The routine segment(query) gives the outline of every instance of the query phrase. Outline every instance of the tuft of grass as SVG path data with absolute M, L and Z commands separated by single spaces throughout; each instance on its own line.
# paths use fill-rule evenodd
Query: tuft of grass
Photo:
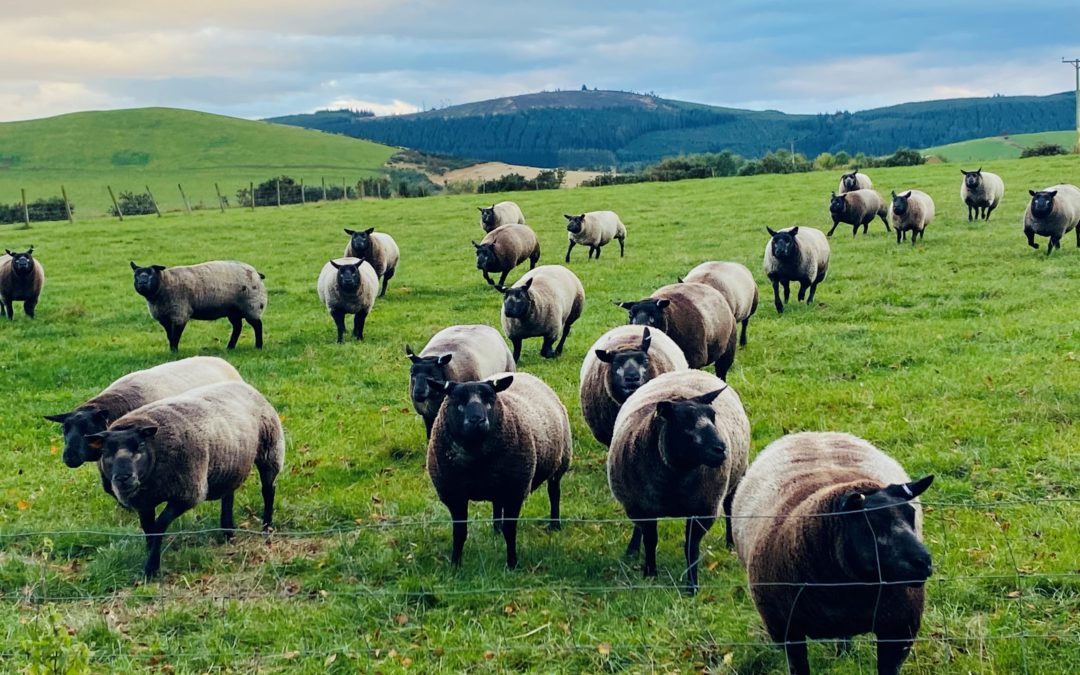
M 751 417 L 753 453 L 789 430 L 844 430 L 865 437 L 898 459 L 912 475 L 938 475 L 926 501 L 925 535 L 935 560 L 923 630 L 905 672 L 1080 672 L 1080 548 L 1076 472 L 1080 310 L 1070 295 L 1080 281 L 1080 254 L 1070 240 L 1049 258 L 1026 247 L 1020 224 L 1026 188 L 1057 182 L 1075 173 L 1075 158 L 1053 157 L 985 164 L 1006 179 L 1007 195 L 989 223 L 967 223 L 955 167 L 935 165 L 871 171 L 882 193 L 919 186 L 936 198 L 938 216 L 919 245 L 897 245 L 877 222 L 867 237 L 836 230 L 830 274 L 812 308 L 795 304 L 777 317 L 760 270 L 767 226 L 828 226 L 827 199 L 838 177 L 829 173 L 690 181 L 513 195 L 539 234 L 545 264 L 560 261 L 567 242 L 561 213 L 607 208 L 619 211 L 629 230 L 625 259 L 608 247 L 599 261 L 571 263 L 587 289 L 586 309 L 558 360 L 541 360 L 538 342 L 527 342 L 520 367 L 551 383 L 571 412 L 575 463 L 563 483 L 564 530 L 555 534 L 528 520 L 519 533 L 521 570 L 505 571 L 503 543 L 482 520 L 472 523 L 461 569 L 449 566 L 450 526 L 426 476 L 423 423 L 410 410 L 403 342 L 418 346 L 447 324 L 498 323 L 500 300 L 475 270 L 470 240 L 479 237 L 475 196 L 339 203 L 261 210 L 37 225 L 32 237 L 0 226 L 0 248 L 35 246 L 48 278 L 36 320 L 0 321 L 0 634 L 10 646 L 27 637 L 25 620 L 55 607 L 92 652 L 93 668 L 111 671 L 330 671 L 783 672 L 784 654 L 770 645 L 747 591 L 744 573 L 718 527 L 704 540 L 700 595 L 682 597 L 681 523 L 662 522 L 658 580 L 642 580 L 639 563 L 621 557 L 630 528 L 607 489 L 603 448 L 592 439 L 578 409 L 577 374 L 584 352 L 597 336 L 626 319 L 611 300 L 639 299 L 706 259 L 740 260 L 760 279 L 763 300 L 729 378 Z M 218 505 L 203 504 L 174 524 L 163 555 L 163 578 L 146 584 L 138 577 L 144 550 L 135 517 L 102 493 L 94 467 L 71 471 L 60 463 L 61 437 L 41 416 L 69 409 L 123 374 L 170 359 L 164 334 L 133 290 L 127 260 L 170 265 L 222 258 L 245 260 L 267 275 L 266 350 L 255 352 L 247 328 L 236 351 L 226 353 L 227 322 L 190 324 L 178 355 L 224 355 L 278 407 L 288 434 L 287 465 L 278 482 L 277 535 L 241 534 L 229 545 L 215 532 Z M 341 227 L 372 225 L 395 236 L 403 252 L 399 272 L 369 318 L 364 343 L 334 344 L 334 326 L 314 294 L 318 270 L 347 243 Z M 873 671 L 874 645 L 862 637 L 849 655 L 836 658 L 832 644 L 813 645 L 814 668 L 843 674 Z M 237 522 L 257 531 L 260 499 L 255 477 L 237 495 Z M 547 499 L 541 494 L 526 502 L 525 519 L 543 518 Z M 5 668 L 23 668 L 18 653 L 2 652 Z M 488 518 L 489 508 L 473 506 L 474 518 Z

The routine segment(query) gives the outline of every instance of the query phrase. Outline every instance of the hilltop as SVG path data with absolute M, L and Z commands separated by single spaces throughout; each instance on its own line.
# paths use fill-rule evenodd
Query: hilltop
M 928 148 L 922 151 L 923 156 L 936 156 L 949 162 L 963 162 L 1019 158 L 1024 149 L 1043 144 L 1059 145 L 1067 149 L 1076 144 L 1076 131 L 1053 131 L 1049 132 L 986 137 Z

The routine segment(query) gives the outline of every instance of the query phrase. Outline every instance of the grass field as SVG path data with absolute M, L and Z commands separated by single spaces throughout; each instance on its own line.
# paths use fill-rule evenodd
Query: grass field
M 1023 149 L 1043 144 L 1060 145 L 1068 150 L 1074 147 L 1077 141 L 1076 131 L 1054 131 L 1046 132 L 992 137 L 976 139 L 945 145 L 928 148 L 921 151 L 924 156 L 937 156 L 954 163 L 1014 159 L 1019 158 Z
M 185 110 L 161 108 L 144 108 L 127 110 L 77 113 L 33 121 L 0 123 L 0 203 L 19 203 L 21 189 L 26 189 L 28 200 L 60 195 L 60 185 L 65 185 L 79 220 L 104 215 L 112 205 L 106 187 L 110 184 L 118 196 L 121 191 L 143 192 L 148 184 L 162 210 L 180 210 L 184 206 L 177 185 L 181 183 L 193 207 L 218 208 L 214 182 L 234 204 L 237 189 L 283 174 L 306 179 L 308 186 L 318 186 L 323 178 L 340 186 L 344 177 L 352 185 L 361 177 L 375 176 L 396 149 L 366 141 L 302 129 Z
M 682 596 L 681 523 L 662 523 L 658 580 L 642 581 L 639 566 L 621 558 L 630 529 L 606 485 L 603 448 L 589 434 L 578 408 L 577 375 L 584 352 L 598 335 L 627 319 L 611 300 L 639 299 L 706 259 L 738 260 L 760 279 L 766 226 L 828 226 L 827 203 L 839 174 L 815 173 L 514 194 L 540 236 L 544 263 L 560 262 L 566 246 L 563 213 L 613 207 L 628 225 L 627 255 L 587 262 L 578 250 L 571 266 L 587 288 L 586 309 L 559 360 L 542 360 L 537 341 L 527 342 L 520 367 L 552 384 L 572 413 L 574 466 L 563 482 L 564 529 L 554 534 L 529 521 L 519 535 L 520 570 L 504 570 L 504 544 L 474 521 L 461 570 L 451 568 L 449 519 L 426 478 L 423 423 L 410 409 L 404 341 L 418 348 L 437 330 L 452 323 L 498 323 L 500 300 L 475 271 L 470 238 L 479 239 L 475 197 L 338 203 L 274 209 L 39 225 L 27 232 L 0 227 L 0 247 L 34 246 L 49 276 L 36 320 L 0 321 L 0 595 L 0 671 L 18 671 L 28 659 L 20 645 L 53 606 L 92 653 L 94 671 L 241 672 L 467 671 L 776 673 L 784 671 L 783 653 L 769 645 L 739 565 L 717 526 L 705 539 L 700 595 Z M 855 240 L 841 227 L 833 239 L 832 267 L 813 307 L 795 305 L 777 317 L 767 290 L 728 380 L 741 396 L 753 426 L 752 455 L 787 431 L 840 429 L 865 437 L 896 457 L 912 475 L 937 474 L 927 495 L 925 534 L 935 562 L 922 633 L 905 673 L 1067 673 L 1080 671 L 1080 492 L 1077 481 L 1080 307 L 1072 300 L 1080 280 L 1080 253 L 1069 239 L 1050 259 L 1026 246 L 1019 225 L 1028 187 L 1078 179 L 1075 156 L 984 163 L 1007 182 L 1005 200 L 989 224 L 967 222 L 955 166 L 878 169 L 871 174 L 880 191 L 920 186 L 937 199 L 938 216 L 918 246 L 898 245 L 879 223 Z M 126 372 L 168 360 L 165 336 L 132 288 L 128 260 L 172 265 L 218 258 L 244 259 L 265 273 L 270 294 L 265 351 L 255 352 L 248 328 L 229 360 L 278 407 L 288 434 L 286 469 L 278 482 L 277 535 L 269 549 L 255 533 L 225 545 L 216 533 L 217 504 L 204 504 L 177 522 L 164 550 L 161 580 L 140 581 L 144 548 L 135 517 L 102 493 L 94 467 L 71 471 L 60 463 L 58 429 L 40 416 L 69 409 Z M 365 343 L 336 345 L 332 323 L 313 290 L 320 267 L 344 247 L 343 226 L 374 225 L 394 235 L 404 255 L 396 277 L 368 321 Z M 814 645 L 810 657 L 818 672 L 873 673 L 874 645 L 862 637 L 851 654 L 836 658 L 832 645 Z M 226 355 L 227 322 L 191 324 L 179 353 Z M 258 480 L 252 477 L 237 497 L 238 522 L 258 530 Z M 526 518 L 545 516 L 546 496 L 536 493 L 525 505 Z M 474 518 L 491 517 L 487 505 L 472 508 Z

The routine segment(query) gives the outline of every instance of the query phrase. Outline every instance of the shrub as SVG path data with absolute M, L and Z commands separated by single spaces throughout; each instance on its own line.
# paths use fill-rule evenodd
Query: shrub
M 64 206 L 64 201 L 62 197 L 49 197 L 35 200 L 27 204 L 27 210 L 31 222 L 37 222 L 65 220 L 67 216 Z M 24 215 L 22 203 L 0 204 L 0 224 L 17 223 L 24 222 Z M 72 214 L 76 208 L 71 205 Z
M 126 216 L 141 215 L 147 215 L 156 213 L 154 203 L 149 193 L 134 193 L 130 191 L 120 193 L 117 200 L 121 213 Z M 117 216 L 116 208 L 112 207 L 109 212 L 111 216 Z
M 29 662 L 26 672 L 30 675 L 81 675 L 91 673 L 90 663 L 91 649 L 83 642 L 64 624 L 61 616 L 55 608 L 49 608 L 47 612 L 31 620 L 26 627 L 27 637 L 20 642 L 20 647 Z
M 1024 158 L 1045 156 L 1064 155 L 1069 154 L 1068 150 L 1062 146 L 1057 144 L 1039 143 L 1039 144 L 1022 150 L 1020 157 Z

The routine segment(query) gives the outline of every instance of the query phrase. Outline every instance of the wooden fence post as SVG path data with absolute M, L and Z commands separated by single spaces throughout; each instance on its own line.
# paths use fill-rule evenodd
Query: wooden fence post
M 191 214 L 191 208 L 185 193 L 183 189 L 181 184 L 178 183 L 178 188 L 182 198 L 185 208 L 186 213 L 189 215 Z
M 327 199 L 326 184 L 325 177 L 322 177 L 322 201 L 326 201 Z
M 151 191 L 148 185 L 145 185 L 146 192 L 150 199 L 154 209 L 158 217 L 161 217 L 161 213 L 159 208 L 154 197 L 153 196 Z
M 254 186 L 253 182 L 250 182 L 249 185 L 250 207 L 253 212 L 255 209 L 255 199 Z
M 359 194 L 359 199 L 362 200 L 365 198 L 365 184 L 363 180 L 358 182 Z
M 123 220 L 123 215 L 121 210 L 116 199 L 113 191 L 111 186 L 107 186 L 108 191 L 112 200 L 116 214 L 120 222 L 124 221 Z
M 30 222 L 25 188 L 21 188 L 21 194 L 22 204 L 24 216 L 24 228 L 29 230 L 30 226 Z
M 70 203 L 67 196 L 65 187 L 61 184 L 61 191 L 64 202 L 65 210 L 67 218 L 69 223 L 73 223 L 73 217 Z
M 215 188 L 219 202 L 219 207 L 222 213 L 226 212 L 225 211 L 225 207 L 224 202 L 219 186 L 217 182 L 215 182 Z
M 281 195 L 280 182 L 280 178 L 275 180 L 276 190 L 276 199 L 277 207 L 280 208 L 281 206 Z
M 348 192 L 348 187 L 346 181 L 347 180 L 343 177 L 342 181 L 343 185 L 343 197 L 344 201 L 349 199 Z
M 301 205 L 306 205 L 306 201 L 305 188 L 304 180 L 303 176 L 300 180 L 301 200 Z

